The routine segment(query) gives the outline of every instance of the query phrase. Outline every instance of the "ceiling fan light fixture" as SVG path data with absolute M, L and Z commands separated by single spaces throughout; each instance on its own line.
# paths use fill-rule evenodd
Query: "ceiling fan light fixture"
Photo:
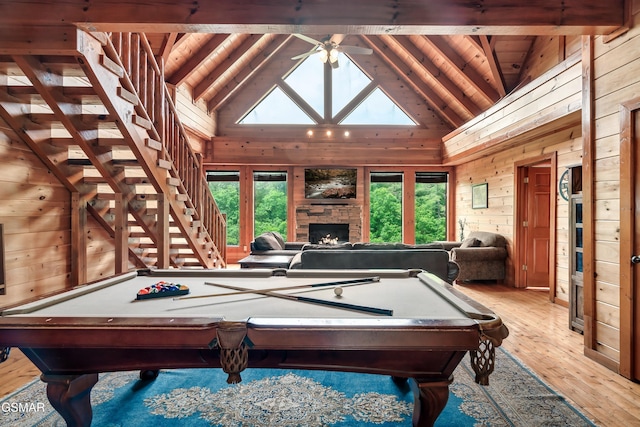
M 329 52 L 325 49 L 324 48 L 320 50 L 319 53 L 318 57 L 319 57 L 321 62 L 324 63 L 326 63 L 329 59 Z
M 335 63 L 338 59 L 339 52 L 337 49 L 333 48 L 329 51 L 328 55 L 330 63 Z

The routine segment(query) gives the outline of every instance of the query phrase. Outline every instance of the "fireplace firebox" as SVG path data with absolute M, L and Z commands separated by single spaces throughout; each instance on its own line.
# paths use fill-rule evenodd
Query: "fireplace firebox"
M 311 223 L 309 226 L 309 242 L 316 244 L 320 243 L 331 244 L 349 242 L 349 224 L 337 224 Z

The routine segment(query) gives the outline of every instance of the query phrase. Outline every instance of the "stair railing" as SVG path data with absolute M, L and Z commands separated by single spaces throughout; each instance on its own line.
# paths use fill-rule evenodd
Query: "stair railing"
M 105 49 L 107 54 L 113 53 L 117 57 L 109 59 L 117 61 L 129 78 L 124 80 L 123 88 L 137 95 L 139 102 L 135 107 L 136 114 L 151 123 L 150 136 L 163 147 L 159 155 L 161 159 L 171 163 L 173 172 L 179 180 L 181 193 L 188 195 L 187 206 L 193 210 L 193 217 L 201 222 L 202 227 L 209 233 L 213 242 L 213 257 L 221 260 L 224 265 L 226 261 L 226 219 L 220 211 L 208 187 L 202 163 L 198 155 L 190 147 L 187 134 L 180 120 L 175 106 L 164 80 L 163 62 L 158 63 L 144 33 L 111 33 L 109 41 Z

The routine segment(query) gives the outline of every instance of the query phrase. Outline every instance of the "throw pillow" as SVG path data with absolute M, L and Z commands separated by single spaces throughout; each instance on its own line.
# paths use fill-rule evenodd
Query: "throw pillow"
M 254 246 L 256 250 L 280 250 L 284 249 L 284 244 L 281 245 L 277 238 L 271 232 L 267 232 L 262 234 L 254 239 Z
M 468 239 L 464 239 L 460 247 L 461 248 L 475 247 L 479 247 L 481 245 L 481 241 L 475 238 L 466 238 Z

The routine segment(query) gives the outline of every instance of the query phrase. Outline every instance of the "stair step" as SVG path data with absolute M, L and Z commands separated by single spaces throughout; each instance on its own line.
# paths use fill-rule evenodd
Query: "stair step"
M 151 130 L 153 125 L 150 121 L 138 115 L 133 115 L 132 118 L 132 123 L 143 128 L 147 130 Z
M 167 185 L 171 186 L 176 187 L 182 184 L 182 181 L 178 178 L 173 177 L 169 177 L 166 181 Z
M 124 71 L 121 66 L 103 54 L 104 55 L 100 55 L 100 64 L 104 67 L 109 71 L 120 78 L 124 78 Z
M 122 87 L 118 87 L 116 91 L 117 95 L 134 106 L 138 106 L 138 98 L 136 94 L 127 90 Z
M 162 142 L 150 138 L 146 138 L 145 141 L 146 146 L 157 151 L 162 151 L 163 147 Z
M 170 170 L 172 167 L 172 162 L 162 159 L 158 159 L 157 164 L 158 167 L 166 170 Z

